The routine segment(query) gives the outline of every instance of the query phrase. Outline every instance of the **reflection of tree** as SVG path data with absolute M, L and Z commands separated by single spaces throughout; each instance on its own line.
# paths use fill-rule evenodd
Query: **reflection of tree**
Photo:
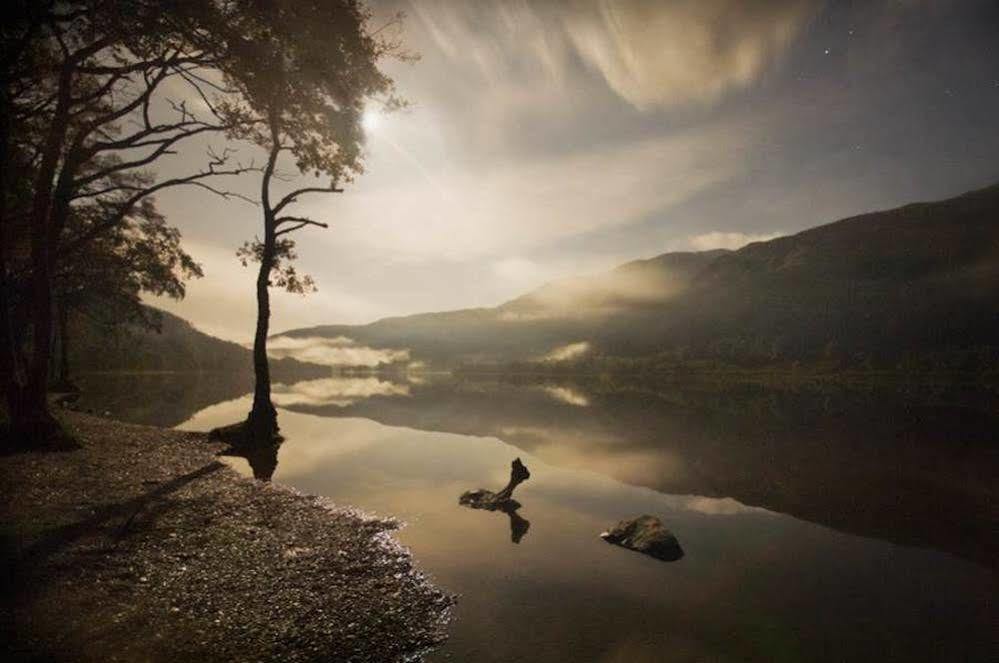
M 519 544 L 521 540 L 526 534 L 530 527 L 530 522 L 518 514 L 516 510 L 520 506 L 519 503 L 513 502 L 518 505 L 516 508 L 506 509 L 502 510 L 509 515 L 511 535 L 511 541 L 516 544 Z
M 278 452 L 283 440 L 277 440 L 271 444 L 244 444 L 231 447 L 222 453 L 226 456 L 245 458 L 249 463 L 255 479 L 263 481 L 270 481 L 275 473 L 278 462 Z

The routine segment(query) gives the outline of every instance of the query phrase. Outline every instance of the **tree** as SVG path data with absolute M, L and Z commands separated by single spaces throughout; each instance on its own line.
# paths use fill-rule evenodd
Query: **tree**
M 151 199 L 145 199 L 124 222 L 86 244 L 84 248 L 60 261 L 58 271 L 53 275 L 58 323 L 57 330 L 59 361 L 52 373 L 61 390 L 72 387 L 69 372 L 70 316 L 85 316 L 109 333 L 123 324 L 135 324 L 148 329 L 157 329 L 161 320 L 155 311 L 143 305 L 141 299 L 142 292 L 182 299 L 186 293 L 185 280 L 203 276 L 201 268 L 181 247 L 179 231 L 168 224 Z M 93 224 L 85 218 L 101 214 L 91 206 L 76 209 L 70 219 L 71 237 Z
M 332 0 L 320 3 L 285 0 L 245 0 L 239 4 L 229 43 L 232 57 L 224 65 L 228 84 L 240 92 L 239 100 L 224 106 L 234 138 L 251 140 L 268 151 L 260 179 L 260 202 L 262 210 L 262 236 L 244 245 L 238 255 L 245 264 L 251 261 L 260 263 L 256 283 L 257 315 L 253 351 L 255 384 L 253 404 L 245 426 L 254 441 L 271 441 L 279 431 L 272 399 L 267 349 L 270 315 L 270 287 L 275 286 L 300 293 L 315 289 L 311 278 L 299 274 L 294 268 L 295 244 L 290 234 L 309 227 L 327 228 L 328 224 L 294 211 L 305 196 L 342 193 L 342 186 L 362 172 L 364 137 L 360 122 L 367 104 L 376 100 L 391 110 L 401 103 L 393 93 L 393 83 L 379 68 L 379 61 L 388 54 L 401 55 L 396 43 L 380 38 L 370 27 L 370 14 L 357 0 Z M 289 179 L 278 170 L 284 159 L 292 161 L 299 175 L 311 175 L 327 183 L 280 190 Z
M 205 93 L 216 85 L 205 74 L 226 56 L 225 43 L 214 38 L 228 21 L 229 4 L 205 0 L 75 0 L 45 1 L 17 0 L 5 15 L 0 52 L 0 153 L 2 164 L 0 180 L 0 260 L 3 264 L 0 291 L 1 358 L 12 430 L 21 442 L 40 443 L 58 436 L 59 427 L 48 411 L 46 393 L 52 351 L 53 309 L 53 277 L 60 261 L 126 222 L 155 193 L 172 186 L 195 185 L 226 195 L 207 182 L 222 174 L 240 174 L 253 167 L 229 166 L 230 152 L 210 153 L 207 164 L 179 177 L 158 180 L 147 168 L 191 138 L 229 129 Z M 208 110 L 195 112 L 182 100 L 176 102 L 162 93 L 165 81 L 183 82 Z M 91 222 L 72 237 L 66 235 L 70 218 L 82 205 L 101 212 L 86 216 Z M 30 359 L 21 359 L 22 340 L 30 327 Z M 19 253 L 23 241 L 28 249 Z

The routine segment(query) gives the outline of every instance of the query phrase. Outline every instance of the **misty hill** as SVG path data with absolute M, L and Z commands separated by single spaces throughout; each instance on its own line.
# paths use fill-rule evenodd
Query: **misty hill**
M 538 289 L 499 306 L 500 316 L 510 320 L 520 319 L 571 318 L 580 316 L 607 315 L 630 309 L 663 304 L 687 290 L 694 282 L 695 277 L 716 258 L 729 252 L 723 249 L 703 252 L 676 252 L 664 254 L 650 259 L 630 262 L 605 273 L 564 279 L 547 284 Z
M 993 361 L 999 333 L 999 184 L 950 199 L 861 215 L 733 251 L 664 254 L 650 260 L 631 262 L 607 273 L 552 283 L 496 308 L 463 310 L 384 319 L 365 326 L 326 326 L 285 332 L 289 336 L 345 336 L 376 347 L 409 348 L 414 358 L 435 361 L 506 361 L 542 358 L 561 346 L 586 343 L 594 353 L 617 357 L 662 356 L 755 364 L 793 360 L 896 364 L 932 357 L 935 363 Z
M 159 332 L 136 325 L 122 325 L 110 330 L 87 315 L 76 315 L 71 319 L 69 353 L 70 366 L 73 373 L 97 371 L 205 371 L 235 373 L 252 373 L 252 352 L 239 344 L 214 337 L 199 331 L 183 318 L 153 308 L 154 313 L 160 316 L 161 323 Z M 271 359 L 271 370 L 277 375 L 293 376 L 297 378 L 322 377 L 329 374 L 329 368 L 288 359 Z

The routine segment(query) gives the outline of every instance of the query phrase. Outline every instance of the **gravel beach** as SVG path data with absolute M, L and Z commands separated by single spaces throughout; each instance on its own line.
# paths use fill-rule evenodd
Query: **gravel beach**
M 64 453 L 19 453 L 0 458 L 0 514 L 4 560 L 2 624 L 8 660 L 159 661 L 178 660 L 386 661 L 413 660 L 443 641 L 452 599 L 415 570 L 410 555 L 389 533 L 398 526 L 276 485 L 241 478 L 216 458 L 223 445 L 203 435 L 133 425 L 67 411 L 60 415 L 83 448 Z

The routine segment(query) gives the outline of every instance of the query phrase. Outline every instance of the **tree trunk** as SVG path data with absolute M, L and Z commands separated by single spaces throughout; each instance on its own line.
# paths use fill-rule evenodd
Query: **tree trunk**
M 32 446 L 44 444 L 61 433 L 61 428 L 48 409 L 47 393 L 53 329 L 53 305 L 51 268 L 52 234 L 50 228 L 53 199 L 52 187 L 67 132 L 68 114 L 71 101 L 72 67 L 67 63 L 60 74 L 57 102 L 51 127 L 47 136 L 35 182 L 31 213 L 31 285 L 30 298 L 32 313 L 32 351 L 26 385 L 10 414 L 14 433 L 22 444 Z
M 53 379 L 49 386 L 51 390 L 63 393 L 76 393 L 80 390 L 72 381 L 70 373 L 69 350 L 70 343 L 69 324 L 69 308 L 66 302 L 62 301 L 57 304 L 57 330 L 56 343 L 59 359 L 53 366 Z
M 11 94 L 11 76 L 36 34 L 41 24 L 37 14 L 32 13 L 27 28 L 19 39 L 12 39 L 4 44 L 4 57 L 0 62 L 0 376 L 9 406 L 18 400 L 24 381 L 18 336 L 14 330 L 14 282 L 9 262 L 8 232 L 6 226 L 8 219 L 7 201 L 10 195 L 8 188 L 12 182 L 8 175 L 13 164 L 9 162 L 10 154 L 9 150 L 13 124 L 13 116 Z
M 264 219 L 264 242 L 256 285 L 257 315 L 253 353 L 255 383 L 253 404 L 247 420 L 247 432 L 249 441 L 258 444 L 271 444 L 278 435 L 277 415 L 271 399 L 271 385 L 267 352 L 267 338 L 269 330 L 270 308 L 269 292 L 270 276 L 274 262 L 277 236 L 275 217 L 270 199 L 270 184 L 280 152 L 280 141 L 279 120 L 273 112 L 269 118 L 272 143 L 261 181 L 261 203 Z
M 255 383 L 253 405 L 248 417 L 248 432 L 253 442 L 271 442 L 278 431 L 276 411 L 271 400 L 271 385 L 267 352 L 267 338 L 269 330 L 270 307 L 269 298 L 269 280 L 273 262 L 274 245 L 273 230 L 269 228 L 265 235 L 265 243 L 256 285 L 257 309 L 257 319 L 254 339 L 253 356 Z
M 21 364 L 20 348 L 14 331 L 13 292 L 13 285 L 8 263 L 7 231 L 8 167 L 8 150 L 11 126 L 9 96 L 5 77 L 0 90 L 0 377 L 3 381 L 4 395 L 10 414 L 20 409 L 20 402 L 24 387 L 24 374 Z

